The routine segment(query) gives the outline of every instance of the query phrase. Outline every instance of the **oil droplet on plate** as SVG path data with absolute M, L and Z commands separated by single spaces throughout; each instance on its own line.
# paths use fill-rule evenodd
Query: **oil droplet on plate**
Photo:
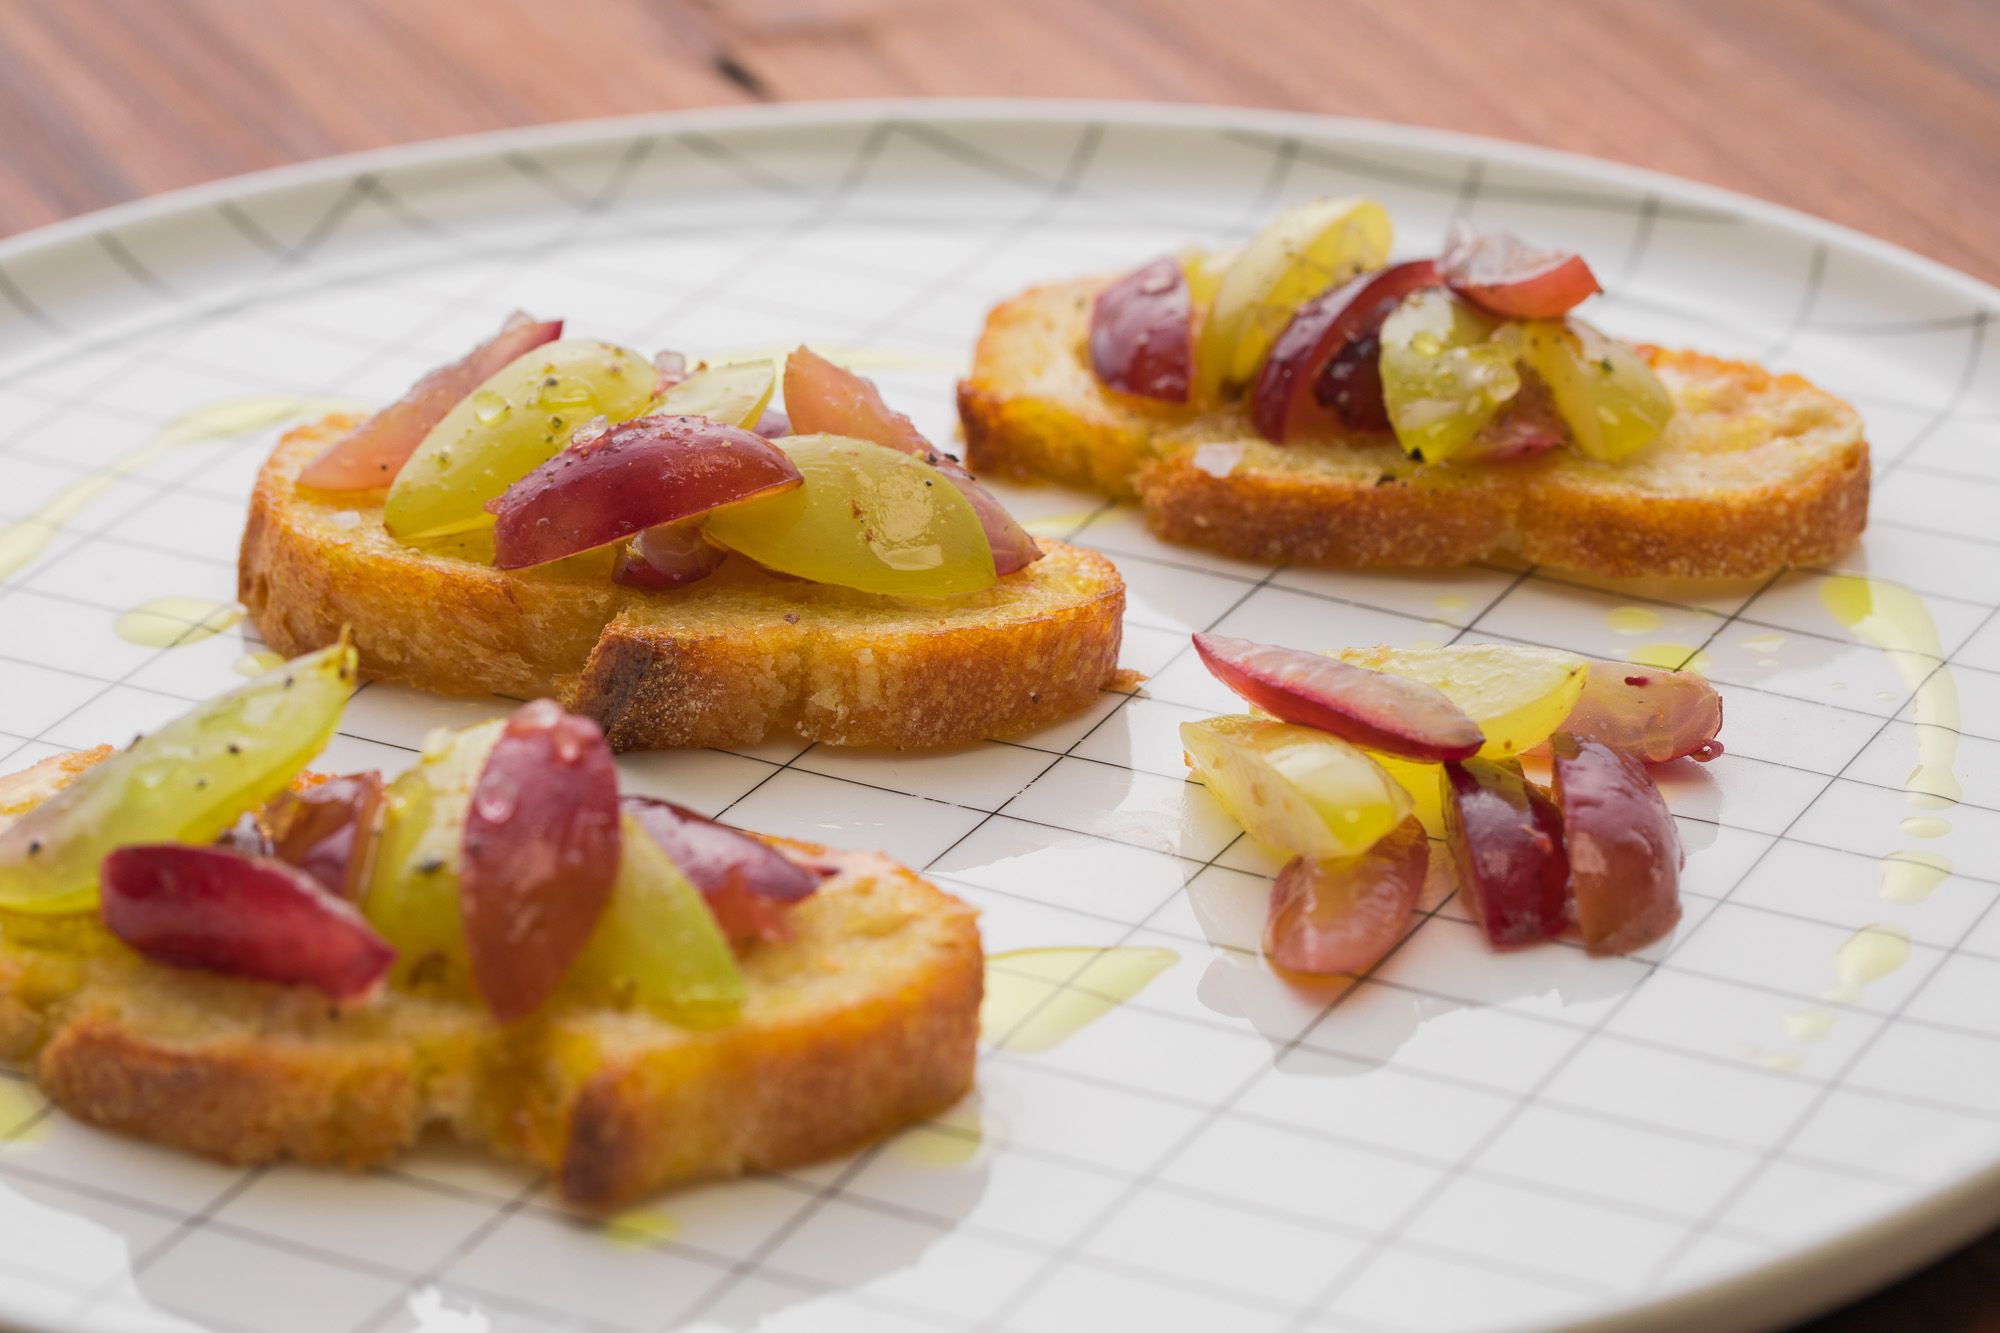
M 674 1239 L 679 1233 L 679 1224 L 667 1214 L 653 1210 L 637 1209 L 613 1215 L 602 1223 L 602 1232 L 606 1240 L 619 1248 L 634 1249 L 646 1249 L 660 1242 Z
M 147 601 L 120 614 L 114 628 L 119 638 L 129 643 L 154 648 L 180 647 L 204 641 L 239 623 L 245 613 L 237 604 L 190 597 L 164 597 Z
M 1907 904 L 1919 903 L 1929 898 L 1935 890 L 1951 873 L 1953 866 L 1948 858 L 1934 853 L 1906 850 L 1887 855 L 1881 862 L 1882 880 L 1880 895 L 1885 900 Z
M 1908 961 L 1910 950 L 1908 935 L 1898 927 L 1877 923 L 1863 927 L 1850 935 L 1837 949 L 1835 955 L 1836 984 L 1826 997 L 1839 1003 L 1855 1003 L 1866 987 L 1899 969 Z
M 992 955 L 987 959 L 985 996 L 980 1013 L 981 1037 L 993 1047 L 1015 1051 L 1041 1051 L 1057 1045 L 1119 1005 L 1136 997 L 1151 981 L 1179 960 L 1172 949 L 1145 947 L 1058 947 L 1009 951 Z
M 248 677 L 260 676 L 284 664 L 286 659 L 276 652 L 267 649 L 252 652 L 239 656 L 233 664 L 233 668 L 238 674 Z
M 1803 1056 L 1795 1051 L 1771 1051 L 1753 1048 L 1749 1053 L 1749 1057 L 1765 1068 L 1778 1072 L 1795 1072 L 1803 1068 L 1805 1061 Z
M 1641 646 L 1627 655 L 1629 660 L 1638 664 L 1665 670 L 1705 673 L 1710 664 L 1710 659 L 1706 653 L 1690 645 L 1670 643 L 1654 643 Z
M 10 1146 L 31 1143 L 46 1135 L 46 1123 L 42 1115 L 49 1107 L 48 1101 L 26 1083 L 8 1079 L 0 1081 L 0 1145 Z
M 1787 1034 L 1792 1041 L 1804 1043 L 1817 1042 L 1829 1034 L 1835 1022 L 1835 1016 L 1831 1011 L 1815 1008 L 1788 1014 L 1785 1019 Z
M 1952 827 L 1949 821 L 1941 817 L 1932 815 L 1914 815 L 1904 818 L 1899 825 L 1900 831 L 1908 836 L 1926 838 L 1936 838 L 1944 836 L 1950 832 Z
M 1469 601 L 1466 597 L 1454 594 L 1445 594 L 1436 597 L 1433 602 L 1434 610 L 1441 615 L 1448 616 L 1464 612 L 1469 608 Z
M 1883 651 L 1907 689 L 1914 691 L 1912 718 L 1917 735 L 1918 762 L 1904 785 L 1912 803 L 1937 809 L 1960 800 L 1963 792 L 1955 773 L 1960 722 L 1959 698 L 1954 677 L 1943 661 L 1945 656 L 1936 626 L 1920 596 L 1896 583 L 1845 573 L 1827 578 L 1820 588 L 1826 610 L 1860 640 Z M 1881 692 L 1877 697 L 1892 703 L 1896 697 L 1893 692 Z M 1943 832 L 1917 833 L 1905 826 L 1915 836 L 1938 836 Z
M 1022 522 L 1022 527 L 1033 536 L 1060 540 L 1074 532 L 1090 519 L 1096 511 L 1090 510 L 1054 514 Z
M 1658 613 L 1648 608 L 1629 605 L 1616 608 L 1607 613 L 1604 621 L 1613 632 L 1623 635 L 1639 635 L 1651 633 L 1659 629 L 1663 623 L 1662 618 Z
M 1757 634 L 1740 640 L 1740 645 L 1745 651 L 1766 656 L 1777 653 L 1785 642 L 1785 636 L 1774 632 Z

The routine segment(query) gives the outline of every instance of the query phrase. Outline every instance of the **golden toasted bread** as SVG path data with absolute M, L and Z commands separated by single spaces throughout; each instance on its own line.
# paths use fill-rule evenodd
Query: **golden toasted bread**
M 641 591 L 612 583 L 608 552 L 523 571 L 500 571 L 470 550 L 414 549 L 391 538 L 382 525 L 381 492 L 346 495 L 300 491 L 295 481 L 304 464 L 353 424 L 353 418 L 331 417 L 287 434 L 258 478 L 239 555 L 239 596 L 270 646 L 288 656 L 323 647 L 349 627 L 366 675 L 446 694 L 548 695 L 599 722 L 617 749 L 753 744 L 780 732 L 838 745 L 926 749 L 1027 732 L 1088 708 L 1116 671 L 1125 593 L 1116 569 L 1095 553 L 1049 541 L 1044 558 L 981 592 L 941 602 L 894 598 L 784 578 L 733 558 L 702 583 L 666 592 Z
M 390 1159 L 433 1125 L 503 1156 L 546 1166 L 565 1201 L 583 1210 L 613 1209 L 672 1182 L 798 1165 L 858 1146 L 954 1103 L 972 1084 L 984 968 L 974 911 L 886 858 L 802 849 L 839 867 L 815 894 L 787 912 L 793 939 L 756 945 L 739 960 L 748 995 L 739 1021 L 709 1030 L 679 1027 L 651 1015 L 558 1002 L 528 1022 L 502 1029 L 475 1002 L 395 990 L 339 1006 L 313 991 L 170 967 L 139 957 L 89 917 L 36 917 L 0 911 L 0 1058 L 26 1063 L 39 1087 L 67 1112 L 104 1127 L 243 1166 L 282 1158 L 358 1169 Z M 0 814 L 17 813 L 109 750 L 51 761 L 0 783 Z
M 1086 346 L 1092 300 L 1104 280 L 1086 279 L 1032 289 L 992 310 L 958 396 L 971 466 L 991 472 L 1053 480 L 1140 502 L 1149 527 L 1162 537 L 1253 560 L 1364 567 L 1444 567 L 1508 551 L 1537 562 L 1609 576 L 1750 577 L 1838 556 L 1865 528 L 1871 470 L 1859 414 L 1801 377 L 1690 352 L 1642 348 L 1678 408 L 1662 439 L 1629 460 L 1606 464 L 1564 448 L 1527 462 L 1446 466 L 1413 461 L 1385 432 L 1332 435 L 1275 446 L 1259 436 L 1241 405 L 1208 412 L 1140 400 L 1106 390 L 1089 368 Z

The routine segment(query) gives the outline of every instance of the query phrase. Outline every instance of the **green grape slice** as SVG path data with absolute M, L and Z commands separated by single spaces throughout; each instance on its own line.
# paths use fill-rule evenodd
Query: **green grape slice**
M 362 913 L 398 951 L 391 977 L 396 984 L 424 986 L 455 994 L 470 994 L 470 973 L 461 915 L 459 887 L 464 830 L 473 792 L 506 719 L 496 719 L 458 731 L 433 734 L 419 763 L 396 779 L 385 792 L 383 826 Z
M 1670 394 L 1637 350 L 1575 319 L 1510 323 L 1502 328 L 1496 340 L 1544 379 L 1578 450 L 1593 458 L 1614 462 L 1639 451 L 1658 437 L 1675 411 Z
M 742 429 L 752 429 L 768 407 L 776 386 L 775 365 L 767 360 L 703 367 L 667 389 L 644 411 L 643 415 L 700 416 Z
M 621 822 L 621 861 L 609 904 L 588 944 L 564 983 L 568 993 L 582 1003 L 632 1004 L 683 1025 L 707 1027 L 728 1023 L 739 1015 L 745 996 L 744 981 L 728 943 L 702 896 L 642 825 L 627 814 Z
M 865 441 L 823 434 L 780 438 L 774 442 L 788 453 L 804 478 L 803 486 L 714 511 L 706 522 L 706 533 L 719 543 L 773 569 L 817 582 L 896 596 L 943 598 L 979 591 L 996 583 L 993 552 L 975 509 L 943 474 L 917 457 Z
M 1522 387 L 1513 349 L 1491 340 L 1498 322 L 1443 288 L 1432 288 L 1412 294 L 1384 321 L 1380 334 L 1380 369 L 1385 407 L 1400 445 L 1408 452 L 1430 462 L 1446 462 L 1463 450 Z
M 385 500 L 384 520 L 390 534 L 405 542 L 432 540 L 450 534 L 490 528 L 494 520 L 484 506 L 562 450 L 578 427 L 600 415 L 616 423 L 640 413 L 652 399 L 659 372 L 629 349 L 596 341 L 562 340 L 534 349 L 511 362 L 455 406 L 429 433 L 398 475 Z
M 173 720 L 92 769 L 0 832 L 0 909 L 48 915 L 88 911 L 97 905 L 99 864 L 119 846 L 159 842 L 209 843 L 243 814 L 281 793 L 330 740 L 355 682 L 356 652 L 345 641 L 288 663 Z

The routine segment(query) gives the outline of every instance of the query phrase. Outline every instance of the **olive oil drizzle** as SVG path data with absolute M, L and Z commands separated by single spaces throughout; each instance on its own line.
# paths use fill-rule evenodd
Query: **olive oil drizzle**
M 985 998 L 980 1012 L 981 1037 L 992 1049 L 1019 1052 L 1047 1051 L 1142 992 L 1156 977 L 1180 960 L 1172 949 L 1126 946 L 1105 948 L 1067 947 L 1013 950 L 988 956 Z
M 114 626 L 116 635 L 126 642 L 150 648 L 174 648 L 202 642 L 240 623 L 244 614 L 243 609 L 234 603 L 187 597 L 164 597 L 148 600 L 120 614 Z
M 121 480 L 142 473 L 181 447 L 226 439 L 311 414 L 354 409 L 353 401 L 315 398 L 286 394 L 265 394 L 230 399 L 191 411 L 165 425 L 147 444 L 67 486 L 32 513 L 0 527 L 0 580 L 6 580 L 42 553 L 55 536 Z

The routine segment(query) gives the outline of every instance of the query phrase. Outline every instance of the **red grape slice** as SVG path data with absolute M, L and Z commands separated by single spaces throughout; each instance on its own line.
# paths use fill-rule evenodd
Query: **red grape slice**
M 1380 409 L 1381 392 L 1377 359 L 1359 344 L 1375 339 L 1383 322 L 1404 297 L 1440 282 L 1435 263 L 1417 259 L 1365 273 L 1304 303 L 1275 342 L 1251 390 L 1251 422 L 1268 439 L 1280 443 L 1290 436 L 1332 423 L 1320 397 L 1324 371 L 1339 377 L 1330 390 L 1336 415 L 1344 405 L 1354 418 L 1332 417 L 1352 429 L 1382 429 L 1387 427 L 1387 413 Z
M 620 556 L 612 577 L 616 583 L 652 590 L 666 590 L 691 584 L 707 577 L 726 559 L 726 552 L 705 539 L 698 518 L 645 529 Z
M 1723 721 L 1722 699 L 1699 673 L 1666 671 L 1598 661 L 1591 663 L 1582 693 L 1562 729 L 1579 739 L 1598 742 L 1646 763 L 1662 763 L 1689 756 L 1706 763 L 1722 752 L 1717 737 Z
M 167 964 L 271 982 L 310 986 L 337 1000 L 357 999 L 370 993 L 388 973 L 396 953 L 349 903 L 331 894 L 303 870 L 272 858 L 251 856 L 223 847 L 156 844 L 127 846 L 108 854 L 100 867 L 101 909 L 105 925 L 114 935 L 145 956 Z
M 1117 392 L 1173 403 L 1188 402 L 1194 358 L 1191 291 L 1182 265 L 1174 258 L 1162 256 L 1098 291 L 1093 306 L 1089 336 L 1089 349 L 1093 371 L 1106 386 Z
M 318 785 L 282 794 L 268 805 L 266 816 L 274 856 L 306 872 L 330 892 L 351 902 L 360 900 L 375 838 L 384 785 L 379 773 L 367 772 L 332 778 Z
M 567 449 L 522 479 L 487 507 L 495 516 L 495 565 L 503 570 L 537 565 L 615 542 L 651 527 L 703 514 L 713 509 L 801 485 L 802 476 L 783 450 L 753 433 L 701 417 L 656 416 L 620 423 L 582 449 Z
M 797 433 L 786 413 L 777 409 L 767 407 L 752 428 L 755 433 L 767 439 L 775 439 Z
M 783 379 L 785 410 L 796 435 L 824 433 L 865 440 L 922 457 L 937 452 L 907 415 L 889 408 L 874 382 L 836 365 L 802 344 L 787 356 Z
M 323 490 L 342 491 L 366 490 L 389 486 L 432 428 L 461 400 L 517 357 L 561 337 L 563 320 L 537 321 L 519 311 L 509 317 L 497 334 L 456 362 L 431 370 L 394 403 L 376 412 L 308 464 L 299 477 L 299 485 Z
M 609 900 L 620 857 L 617 777 L 609 749 L 596 723 L 568 714 L 547 699 L 530 702 L 512 715 L 490 753 L 472 793 L 462 844 L 461 910 L 474 984 L 495 1019 L 508 1024 L 532 1013 L 548 998 L 584 949 Z
M 1381 959 L 1403 936 L 1424 884 L 1428 862 L 1428 843 L 1421 823 L 1412 815 L 1359 857 L 1339 861 L 1315 862 L 1294 858 L 1280 873 L 1273 887 L 1264 939 L 1265 952 L 1275 966 L 1294 973 L 1317 976 L 1363 972 Z
M 637 820 L 702 894 L 725 935 L 738 946 L 759 940 L 778 942 L 790 936 L 785 909 L 815 892 L 823 876 L 790 860 L 770 845 L 680 806 L 652 798 L 628 794 L 620 803 L 623 811 Z
M 906 415 L 889 409 L 875 384 L 801 346 L 788 355 L 784 378 L 785 403 L 792 430 L 799 434 L 825 433 L 863 440 L 921 457 L 947 477 L 973 507 L 992 550 L 996 575 L 1004 577 L 1041 558 L 1039 545 L 983 486 L 954 458 L 935 449 Z
M 1595 954 L 1619 954 L 1634 951 L 1670 932 L 1681 916 L 1677 885 L 1684 856 L 1675 825 L 1656 786 L 1640 762 L 1599 743 L 1564 734 L 1554 737 L 1554 781 L 1569 858 L 1569 888 L 1576 922 L 1587 948 Z
M 1424 763 L 1466 759 L 1479 752 L 1485 737 L 1477 724 L 1439 690 L 1420 681 L 1352 665 L 1311 652 L 1212 634 L 1197 634 L 1193 645 L 1210 672 L 1244 699 L 1279 720 L 1328 732 L 1363 748 Z
M 1462 899 L 1492 945 L 1504 947 L 1526 944 L 1557 935 L 1566 923 L 1568 867 L 1560 812 L 1541 789 L 1525 778 L 1517 762 L 1476 760 L 1446 765 L 1442 792 L 1447 838 L 1455 859 Z
M 1588 264 L 1574 252 L 1536 250 L 1508 232 L 1478 233 L 1462 222 L 1454 225 L 1438 263 L 1445 281 L 1462 296 L 1496 315 L 1526 319 L 1557 319 L 1601 289 Z

